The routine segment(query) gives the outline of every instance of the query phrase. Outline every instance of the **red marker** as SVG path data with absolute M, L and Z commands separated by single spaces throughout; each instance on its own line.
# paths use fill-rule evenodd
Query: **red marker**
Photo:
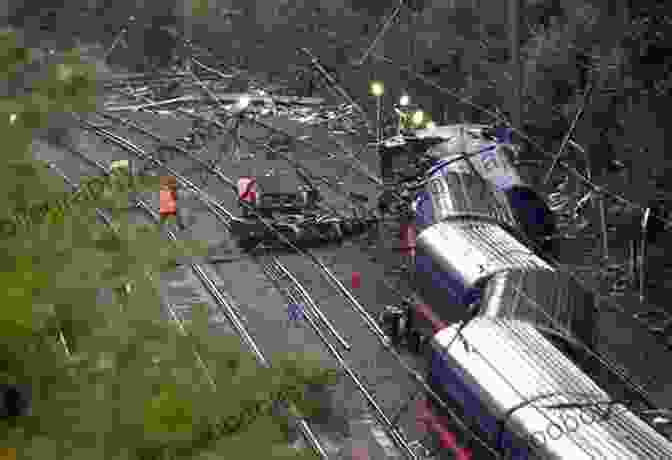
M 445 449 L 452 449 L 457 450 L 457 443 L 456 438 L 454 434 L 444 429 L 439 432 L 439 439 L 441 447 Z
M 456 451 L 456 459 L 459 460 L 471 460 L 472 458 L 472 451 L 466 448 L 458 448 Z
M 351 288 L 356 289 L 360 288 L 361 284 L 361 274 L 358 272 L 352 272 L 351 279 Z
M 401 246 L 400 248 L 403 255 L 414 256 L 416 248 L 416 229 L 414 223 L 406 223 L 401 226 L 400 233 Z

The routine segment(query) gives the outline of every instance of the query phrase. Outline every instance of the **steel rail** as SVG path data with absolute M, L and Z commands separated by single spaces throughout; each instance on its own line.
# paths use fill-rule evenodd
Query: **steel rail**
M 405 296 L 402 294 L 400 294 L 398 290 L 390 285 L 389 281 L 385 280 L 384 279 L 386 287 L 392 291 L 406 301 L 409 299 L 409 296 Z M 413 296 L 411 297 L 415 300 L 413 301 L 419 302 L 419 300 L 417 300 L 417 296 Z M 347 289 L 344 291 L 349 292 Z M 412 369 L 411 372 L 415 372 Z M 410 367 L 406 369 L 408 370 Z M 422 384 L 422 380 L 420 383 Z M 441 403 L 438 404 L 442 405 Z M 417 377 L 416 380 L 418 380 Z M 430 395 L 431 397 L 431 392 Z
M 365 387 L 362 384 L 360 379 L 352 370 L 339 352 L 324 335 L 317 325 L 314 321 L 312 315 L 307 315 L 311 326 L 327 348 L 356 385 L 368 403 L 373 409 L 378 419 L 386 426 L 389 433 L 399 448 L 406 453 L 409 458 L 416 460 L 417 456 L 410 446 L 404 436 L 400 434 Z M 226 300 L 222 297 L 217 288 L 197 264 L 191 264 L 192 270 L 203 283 L 211 294 L 220 303 L 218 295 L 225 304 Z M 155 213 L 147 204 L 138 199 L 139 206 L 154 218 L 155 222 L 159 220 Z M 195 191 L 200 192 L 200 189 L 177 173 L 174 174 L 178 181 L 186 184 L 190 184 Z M 176 237 L 172 232 L 168 231 L 168 235 L 171 240 L 176 241 Z M 134 145 L 127 141 L 122 144 L 128 147 Z M 239 327 L 235 326 L 237 330 L 240 326 L 244 331 L 244 326 L 241 322 Z M 254 349 L 255 355 L 260 352 L 257 347 Z M 97 128 L 96 131 L 103 132 L 107 130 Z M 133 151 L 138 150 L 139 154 L 141 150 L 136 146 Z M 149 154 L 145 154 L 147 157 L 152 158 Z M 223 208 L 220 204 L 218 207 Z M 268 280 L 272 280 L 271 276 Z
M 273 148 L 268 145 L 263 145 L 266 149 L 280 156 L 291 165 L 304 180 L 320 182 L 326 185 L 339 195 L 343 196 L 350 205 L 353 211 L 361 211 L 366 215 L 366 208 L 362 205 L 352 200 L 350 194 L 346 192 L 338 185 L 333 184 L 324 177 L 317 177 L 313 176 L 309 169 L 299 161 L 291 158 L 282 151 Z M 160 136 L 152 132 L 138 123 L 112 115 L 103 112 L 98 115 L 111 119 L 140 132 L 160 142 L 173 144 L 174 149 L 188 156 L 199 163 L 216 175 L 221 172 L 213 165 L 205 162 L 187 150 L 180 147 Z M 183 109 L 179 108 L 176 110 L 193 118 L 212 124 L 229 133 L 232 129 L 227 127 L 217 120 L 211 120 Z M 369 178 L 375 177 L 364 168 L 360 161 L 354 154 L 344 151 L 346 156 L 351 155 L 351 161 L 359 164 L 359 166 L 350 165 L 351 169 L 358 170 Z M 345 217 L 331 206 L 330 210 L 341 217 Z M 245 136 L 240 136 L 249 143 L 253 143 L 251 139 Z M 213 94 L 210 96 L 216 100 L 216 95 Z M 295 138 L 294 136 L 286 135 L 291 138 Z M 227 178 L 230 184 L 232 181 Z
M 456 92 L 448 89 L 414 70 L 410 66 L 398 63 L 388 57 L 372 52 L 370 56 L 377 61 L 383 62 L 409 74 L 420 81 L 442 93 L 455 98 L 462 103 L 469 105 L 486 114 L 495 120 L 503 122 L 514 132 L 527 141 L 547 159 L 552 159 L 554 155 L 542 149 L 543 147 L 522 131 L 512 126 L 506 118 L 501 115 L 473 102 L 472 98 L 461 96 Z M 643 213 L 647 209 L 642 205 L 596 184 L 571 165 L 564 161 L 560 161 L 558 164 L 585 185 L 593 189 L 597 193 L 601 193 L 621 203 L 637 209 Z M 664 223 L 666 231 L 672 232 L 672 220 L 666 219 L 659 216 L 652 216 L 656 219 Z M 197 48 L 203 50 L 213 57 L 217 57 L 214 52 L 201 46 Z M 192 49 L 196 49 L 196 45 L 191 44 Z
M 631 380 L 627 375 L 622 372 L 612 363 L 603 356 L 595 356 L 610 369 L 628 386 L 629 386 L 639 394 L 647 403 L 652 404 L 646 392 L 642 387 Z M 340 288 L 337 284 L 335 287 L 347 298 L 352 302 L 353 298 L 356 301 L 350 292 L 340 282 L 337 278 L 330 278 L 327 270 L 326 272 L 322 271 L 334 282 L 341 284 Z M 385 280 L 385 285 L 391 290 L 401 296 L 401 294 Z M 416 295 L 412 296 L 415 302 L 419 302 L 419 301 Z M 404 300 L 408 299 L 408 296 L 403 296 Z
M 215 93 L 214 93 L 194 74 L 192 74 L 192 78 L 199 84 L 206 94 L 222 108 L 224 108 L 220 100 Z M 323 182 L 331 188 L 339 193 L 343 194 L 347 197 L 347 193 L 344 192 L 340 186 L 332 184 L 324 179 L 323 178 Z M 282 157 L 287 161 L 294 161 L 290 160 L 283 152 Z M 254 117 L 250 120 L 257 122 L 256 118 Z M 246 119 L 250 119 L 250 117 L 246 117 Z M 277 150 L 276 153 L 281 154 Z M 292 138 L 291 135 L 287 137 Z
M 139 123 L 107 113 L 99 112 L 99 116 L 112 120 L 139 132 L 152 139 L 164 146 L 170 145 L 170 148 L 188 157 L 199 164 L 217 177 L 231 187 L 235 186 L 233 180 L 223 175 L 221 168 L 214 164 L 204 160 L 188 150 L 178 145 L 162 136 L 151 131 Z M 230 132 L 232 129 L 227 127 L 217 120 L 210 120 L 200 115 L 194 114 L 182 109 L 176 110 L 188 115 L 192 118 L 209 123 L 226 132 Z M 267 145 L 263 145 L 267 150 L 271 150 L 289 162 L 291 166 L 295 168 L 300 167 L 304 173 L 309 170 L 304 166 L 300 165 L 300 162 L 287 158 L 282 152 Z M 252 140 L 246 136 L 240 137 L 252 144 Z M 314 181 L 321 181 L 317 178 L 309 176 L 307 177 Z M 338 194 L 346 195 L 346 193 L 340 190 L 335 190 Z M 329 186 L 333 186 L 324 179 L 321 182 Z M 333 207 L 329 207 L 331 212 L 338 213 Z M 352 209 L 356 209 L 355 205 Z
M 379 331 L 376 335 L 379 340 L 383 342 L 383 346 L 392 354 L 402 367 L 428 394 L 436 403 L 442 407 L 462 430 L 468 433 L 483 446 L 493 454 L 497 459 L 501 456 L 495 451 L 469 427 L 458 416 L 440 396 L 432 389 L 424 378 L 419 373 L 406 363 L 391 345 L 391 341 L 384 333 L 373 319 L 366 313 L 369 318 L 367 325 Z M 205 165 L 213 174 L 221 179 L 225 178 L 224 182 L 228 183 L 233 187 L 233 183 L 225 176 L 221 177 L 221 172 L 218 168 L 214 168 L 209 165 Z M 294 247 L 295 251 L 300 253 L 307 257 L 314 263 L 317 258 L 313 254 Z M 291 247 L 291 242 L 285 239 L 281 234 L 277 236 Z M 386 284 L 393 292 L 397 291 L 387 283 Z M 321 261 L 318 261 L 317 267 L 320 268 Z M 346 291 L 348 290 L 341 284 L 341 288 Z M 355 300 L 356 304 L 362 309 L 361 305 Z M 406 295 L 403 299 L 409 299 Z M 264 218 L 259 220 L 265 222 Z M 162 163 L 155 160 L 156 163 Z M 268 227 L 272 230 L 272 227 Z
M 151 161 L 167 170 L 176 178 L 179 183 L 196 192 L 198 197 L 202 200 L 215 216 L 223 217 L 223 221 L 224 225 L 229 226 L 231 221 L 235 219 L 234 215 L 216 200 L 208 195 L 200 188 L 184 177 L 175 170 L 169 167 L 124 138 L 83 120 L 84 125 L 88 124 L 90 128 L 111 139 L 124 149 L 140 157 Z M 316 308 L 315 312 L 324 325 L 347 351 L 351 348 L 349 342 L 337 331 L 335 327 L 321 309 Z M 235 188 L 235 184 L 227 177 L 220 173 L 218 176 L 222 181 Z M 267 221 L 265 224 L 274 230 Z
M 283 237 L 282 241 L 291 245 L 299 252 L 307 256 L 325 275 L 327 279 L 349 302 L 353 308 L 364 320 L 372 331 L 378 338 L 385 347 L 391 348 L 391 341 L 385 334 L 377 323 L 358 301 L 322 261 L 310 251 L 303 250 L 297 247 Z M 231 213 L 222 206 L 215 200 L 206 195 L 200 188 L 171 168 L 167 167 L 164 163 L 157 160 L 144 152 L 136 146 L 125 139 L 110 132 L 84 121 L 85 125 L 87 123 L 95 130 L 99 132 L 104 133 L 111 138 L 116 140 L 127 147 L 133 152 L 147 159 L 150 159 L 160 166 L 163 167 L 176 177 L 177 181 L 185 185 L 198 193 L 210 204 L 228 216 L 233 217 Z M 216 177 L 225 179 L 225 182 L 235 189 L 235 185 L 229 178 L 225 176 L 217 169 Z M 267 226 L 272 229 L 272 226 L 266 222 Z
M 467 433 L 487 450 L 496 458 L 501 458 L 500 454 L 493 449 L 462 420 L 450 407 L 431 387 L 421 374 L 406 363 L 393 347 L 391 341 L 377 323 L 333 274 L 317 256 L 294 245 L 281 234 L 276 231 L 263 217 L 257 216 L 270 230 L 277 234 L 278 238 L 297 252 L 310 259 L 323 273 L 331 275 L 330 281 L 336 280 L 336 286 L 340 292 L 345 291 L 354 302 L 355 312 L 365 319 L 367 323 L 386 350 L 392 354 L 401 366 L 415 382 L 422 386 L 424 391 L 444 410 L 463 431 Z M 173 170 L 167 167 L 164 163 L 141 151 L 136 147 L 132 151 L 142 158 L 149 159 L 159 166 L 165 168 L 174 175 L 179 182 L 186 185 L 195 190 L 200 192 L 199 188 Z M 205 166 L 217 177 L 235 189 L 235 185 L 228 177 L 224 176 L 220 169 L 207 165 Z M 207 205 L 226 215 L 232 214 L 218 203 L 204 200 Z M 89 125 L 98 131 L 105 131 L 90 123 Z
M 310 326 L 355 385 L 358 391 L 362 394 L 368 405 L 372 408 L 377 419 L 385 426 L 386 430 L 400 450 L 404 451 L 407 457 L 413 459 L 418 459 L 417 455 L 410 446 L 405 437 L 388 417 L 364 384 L 359 376 L 349 365 L 338 351 L 327 339 L 319 329 L 310 315 L 304 316 Z M 283 294 L 289 302 L 300 304 L 300 298 L 292 293 L 290 289 L 284 289 L 280 282 L 281 277 L 274 275 L 274 270 L 283 274 L 288 274 L 287 270 L 273 255 L 269 263 L 261 262 L 261 266 L 267 277 L 274 285 L 277 291 Z
M 382 181 L 369 171 L 353 152 L 349 152 L 340 143 L 336 142 L 338 148 L 351 163 L 349 167 L 363 176 L 377 187 L 382 189 Z M 104 112 L 98 112 L 99 116 L 119 122 L 148 136 L 165 143 L 172 143 L 164 138 L 150 131 L 138 123 Z M 273 133 L 279 134 L 304 144 L 317 153 L 332 155 L 306 140 L 260 122 L 254 118 L 247 117 L 246 120 L 258 125 Z M 176 111 L 194 119 L 202 121 L 215 126 L 225 132 L 230 133 L 232 129 L 226 126 L 217 119 L 210 119 L 182 108 L 177 108 Z M 348 201 L 352 201 L 347 193 L 337 184 L 332 183 L 323 177 L 312 177 L 316 181 L 322 183 L 338 194 L 344 196 Z M 272 150 L 296 168 L 298 164 L 304 171 L 309 169 L 298 160 L 292 158 L 277 150 Z M 212 167 L 212 165 L 206 164 L 185 149 L 179 148 L 180 152 L 189 156 L 207 167 Z M 153 100 L 147 97 L 141 97 L 149 104 L 154 104 Z M 246 136 L 240 136 L 249 143 L 253 143 L 253 140 Z M 214 101 L 219 102 L 215 94 L 208 93 Z M 357 209 L 358 205 L 356 203 L 352 209 Z
M 392 346 L 391 341 L 377 324 L 357 301 L 354 297 L 327 268 L 324 264 L 320 267 L 321 262 L 311 253 L 302 251 L 298 248 L 294 247 L 296 251 L 311 259 L 314 264 L 317 259 L 318 265 L 318 269 L 324 267 L 328 273 L 324 272 L 328 280 L 333 285 L 352 303 L 353 299 L 355 303 L 354 306 L 356 313 L 364 312 L 364 318 L 366 322 L 368 316 L 367 324 L 388 351 L 392 353 L 405 371 L 418 383 L 419 383 L 432 399 L 444 409 L 464 431 L 470 433 L 470 435 L 498 458 L 500 455 L 493 450 L 472 430 L 466 425 L 438 395 L 434 392 L 426 381 L 421 375 L 405 362 Z M 203 163 L 205 167 L 209 170 L 216 176 L 220 178 L 221 171 L 211 165 Z M 291 247 L 294 246 L 281 235 L 277 236 Z M 396 293 L 396 289 L 392 287 L 386 282 L 386 286 L 392 291 Z M 191 154 L 183 148 L 178 151 L 183 151 L 193 158 Z M 232 181 L 226 177 L 230 186 L 233 186 Z M 107 117 L 121 121 L 118 117 L 111 117 Z M 296 137 L 282 132 L 290 138 Z M 409 296 L 403 296 L 402 299 L 407 300 Z M 142 132 L 149 133 L 144 128 Z M 205 121 L 212 122 L 212 120 L 205 119 Z
M 224 314 L 242 341 L 253 354 L 260 365 L 265 368 L 270 368 L 271 365 L 244 324 L 236 309 L 216 285 L 199 264 L 190 263 L 189 266 L 194 274 L 214 300 L 218 310 Z M 296 417 L 299 429 L 310 446 L 322 459 L 329 459 L 324 447 L 306 420 L 301 416 L 292 403 L 287 405 L 288 412 Z M 160 218 L 144 200 L 136 200 L 136 205 L 150 216 L 155 223 L 160 222 Z M 74 151 L 87 161 L 103 171 L 106 175 L 110 175 L 110 169 L 100 162 L 85 155 L 81 152 Z M 169 239 L 174 242 L 179 241 L 174 233 L 166 228 L 166 233 Z
M 319 307 L 312 300 L 309 305 L 315 312 L 319 319 L 346 350 L 350 350 L 351 346 L 347 340 L 337 330 L 333 324 Z M 235 191 L 236 187 L 233 181 L 222 173 L 220 168 L 216 168 L 191 153 L 187 150 L 175 145 L 175 149 L 187 155 L 192 159 L 207 168 L 223 182 L 231 187 Z M 230 228 L 230 222 L 236 218 L 232 213 L 218 203 L 212 198 L 208 197 L 206 205 L 214 207 L 220 213 L 224 215 L 226 219 L 223 223 Z M 202 190 L 172 169 L 167 169 L 182 183 L 198 193 L 206 196 Z M 294 280 L 298 288 L 306 292 L 304 287 L 295 279 Z M 166 140 L 155 134 L 154 137 L 162 141 Z M 148 135 L 153 135 L 149 130 L 142 130 Z M 142 151 L 146 158 L 152 158 L 151 156 Z M 137 146 L 135 150 L 141 150 Z M 165 163 L 160 166 L 165 167 Z
M 182 318 L 177 314 L 173 305 L 162 298 L 162 303 L 166 308 L 170 315 L 172 320 L 177 326 L 183 336 L 187 335 Z M 194 356 L 199 366 L 204 373 L 208 382 L 213 389 L 216 390 L 216 384 L 210 372 L 200 354 L 196 349 L 193 349 Z M 58 175 L 75 191 L 79 190 L 80 186 L 73 181 L 54 163 L 50 161 L 47 161 L 47 166 Z M 117 233 L 117 231 L 112 223 L 111 219 L 107 213 L 101 209 L 96 208 L 95 213 L 104 221 L 105 225 Z M 153 281 L 151 277 L 149 277 L 150 281 Z
M 289 138 L 293 139 L 297 142 L 307 146 L 316 153 L 327 154 L 331 153 L 326 151 L 316 144 L 305 139 L 291 134 L 281 129 L 272 126 L 255 118 L 247 119 L 251 122 L 262 127 L 273 133 L 280 134 Z M 365 168 L 361 168 L 361 164 L 354 167 L 371 182 L 375 185 L 379 187 L 383 185 L 381 180 L 376 181 L 376 179 Z M 343 149 L 343 146 L 335 143 L 347 157 L 348 153 L 354 159 L 354 154 Z M 205 86 L 206 91 L 212 99 L 213 95 Z M 213 100 L 217 101 L 216 96 Z
M 607 299 L 607 304 L 609 304 L 614 311 L 630 316 L 631 319 L 634 319 L 636 324 L 652 335 L 655 339 L 660 340 L 660 338 L 658 334 L 650 328 L 646 322 L 633 315 L 628 314 L 621 306 L 612 299 Z M 630 377 L 620 372 L 616 372 L 628 385 L 632 387 L 646 398 L 648 398 L 642 394 L 645 392 L 641 386 L 632 381 Z M 587 287 L 575 273 L 564 269 L 575 281 L 579 282 L 582 286 L 600 297 L 603 297 L 593 289 Z M 333 281 L 341 284 L 341 286 L 336 286 L 341 293 L 352 302 L 351 294 L 334 276 Z M 601 360 L 607 365 L 615 371 L 617 371 L 617 367 L 603 356 L 600 356 Z M 553 259 L 552 262 L 558 267 L 562 267 L 558 260 Z M 277 130 L 294 139 L 297 137 L 283 132 L 285 131 Z M 464 155 L 457 159 L 464 159 Z M 253 121 L 260 123 L 256 120 Z M 532 245 L 536 247 L 533 243 Z

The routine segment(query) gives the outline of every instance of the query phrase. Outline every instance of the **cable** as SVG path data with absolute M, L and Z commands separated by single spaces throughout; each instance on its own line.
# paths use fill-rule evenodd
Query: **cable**
M 289 136 L 287 133 L 283 133 L 285 134 Z M 572 274 L 574 276 L 575 280 L 577 278 Z M 594 292 L 592 290 L 589 291 Z M 580 284 L 582 284 L 581 282 Z M 290 137 L 291 137 L 291 136 L 290 135 Z M 648 329 L 647 328 L 647 330 L 648 330 Z M 650 332 L 650 331 L 649 330 L 649 332 Z
M 387 57 L 371 52 L 370 56 L 378 61 L 386 63 L 403 71 L 420 81 L 444 94 L 447 94 L 461 102 L 474 108 L 491 117 L 499 123 L 503 123 L 514 132 L 524 139 L 540 153 L 549 159 L 553 159 L 553 155 L 547 152 L 535 141 L 522 131 L 514 126 L 501 114 L 496 113 L 478 104 L 474 103 L 472 99 L 467 97 L 461 96 L 455 92 L 444 87 L 414 70 L 409 65 L 399 64 Z M 646 207 L 640 204 L 627 199 L 622 196 L 596 184 L 576 169 L 563 161 L 559 161 L 558 164 L 577 178 L 585 185 L 621 203 L 632 207 L 642 212 L 645 212 Z M 672 220 L 665 219 L 659 216 L 653 216 L 658 220 L 662 221 L 665 225 L 667 231 L 672 231 Z
M 381 340 L 384 347 L 396 358 L 399 363 L 417 383 L 421 385 L 425 390 L 451 417 L 455 422 L 465 433 L 469 433 L 474 440 L 480 443 L 497 458 L 500 456 L 495 452 L 474 432 L 467 425 L 463 423 L 447 404 L 434 392 L 421 375 L 409 367 L 393 348 L 391 348 L 389 340 L 376 324 L 371 325 L 371 319 L 366 313 L 361 311 L 361 306 L 356 311 L 365 318 L 367 323 L 375 331 L 377 331 L 375 335 Z M 309 251 L 305 251 L 295 245 L 274 228 L 269 222 L 255 211 L 253 207 L 246 203 L 242 204 L 249 208 L 250 214 L 255 215 L 264 225 L 270 231 L 275 234 L 279 240 L 296 252 L 306 257 L 326 274 L 331 274 L 324 263 Z M 235 184 L 229 179 L 222 175 L 219 169 L 213 168 L 209 165 L 205 166 L 221 180 L 228 185 L 235 191 Z M 141 152 L 137 152 L 141 156 L 149 159 L 167 169 L 180 180 L 184 181 L 179 174 L 169 168 L 147 154 Z M 97 130 L 94 124 L 88 128 L 100 131 L 105 131 L 98 128 Z M 188 187 L 198 190 L 198 188 L 192 184 Z M 209 199 L 211 205 L 216 204 Z M 351 300 L 355 298 L 350 295 Z M 205 194 L 201 196 L 205 199 Z
M 283 132 L 283 134 L 290 136 L 288 134 Z M 575 278 L 576 278 L 576 277 L 575 276 Z M 648 329 L 647 328 L 647 330 L 648 330 Z

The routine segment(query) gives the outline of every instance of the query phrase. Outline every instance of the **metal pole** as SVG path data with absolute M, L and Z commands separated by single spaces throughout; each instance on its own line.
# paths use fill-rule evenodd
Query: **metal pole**
M 651 217 L 651 208 L 647 208 L 642 219 L 641 226 L 641 235 L 638 265 L 637 269 L 639 276 L 639 296 L 640 302 L 644 302 L 645 298 L 646 272 L 646 263 L 647 241 L 648 222 Z
M 355 67 L 359 67 L 363 65 L 379 42 L 394 22 L 400 15 L 404 7 L 403 1 L 402 0 L 385 22 L 378 33 L 373 40 L 370 45 L 359 60 L 353 62 Z
M 383 134 L 383 130 L 381 125 L 383 116 L 383 107 L 382 96 L 376 96 L 376 154 L 378 157 L 378 161 L 380 161 L 382 152 Z M 385 178 L 383 176 L 383 183 L 385 182 Z
M 600 217 L 602 232 L 603 253 L 602 255 L 604 260 L 608 260 L 609 258 L 608 235 L 606 219 L 606 214 L 604 202 L 605 198 L 600 190 L 599 197 L 599 209 Z
M 513 86 L 512 98 L 510 109 L 511 117 L 511 121 L 514 128 L 520 130 L 522 129 L 522 66 L 520 52 L 520 39 L 519 35 L 520 27 L 520 0 L 509 0 L 508 5 L 508 16 L 510 31 L 510 43 L 511 71 Z
M 376 101 L 376 108 L 377 106 L 376 113 L 377 111 L 376 118 L 376 151 L 379 158 L 381 153 L 382 135 L 382 128 L 381 124 L 382 120 L 382 96 L 377 96 Z

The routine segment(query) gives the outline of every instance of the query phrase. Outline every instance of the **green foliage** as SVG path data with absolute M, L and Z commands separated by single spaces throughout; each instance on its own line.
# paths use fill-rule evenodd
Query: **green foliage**
M 46 165 L 34 159 L 30 147 L 36 129 L 45 127 L 54 113 L 88 111 L 97 105 L 97 88 L 91 71 L 72 51 L 50 66 L 28 91 L 0 98 L 0 132 L 4 143 L 0 185 L 0 274 L 2 311 L 0 317 L 0 374 L 2 381 L 27 384 L 32 388 L 32 414 L 0 423 L 1 445 L 17 447 L 20 458 L 61 459 L 120 459 L 137 460 L 222 458 L 236 452 L 243 458 L 298 458 L 305 455 L 286 447 L 285 417 L 272 410 L 279 400 L 289 399 L 308 412 L 311 406 L 304 398 L 306 384 L 328 380 L 331 375 L 313 362 L 294 357 L 279 359 L 273 369 L 260 368 L 235 337 L 210 335 L 207 327 L 207 307 L 197 308 L 185 334 L 165 317 L 159 293 L 159 273 L 176 267 L 176 259 L 205 253 L 203 242 L 170 242 L 162 237 L 157 226 L 132 224 L 127 213 L 129 193 L 158 188 L 157 178 L 135 179 L 121 173 L 107 178 L 85 178 L 76 192 L 69 191 Z M 0 35 L 0 67 L 3 79 L 18 78 L 17 70 L 30 59 L 28 51 L 19 47 L 11 34 Z M 113 222 L 112 228 L 104 227 L 94 211 L 105 207 Z
M 206 17 L 210 9 L 208 0 L 191 0 L 192 7 L 191 12 L 193 16 L 202 17 Z

